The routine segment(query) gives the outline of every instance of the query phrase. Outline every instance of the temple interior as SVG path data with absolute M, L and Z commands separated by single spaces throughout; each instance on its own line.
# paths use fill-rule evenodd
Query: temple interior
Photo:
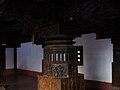
M 0 90 L 120 90 L 120 30 L 120 0 L 0 0 Z

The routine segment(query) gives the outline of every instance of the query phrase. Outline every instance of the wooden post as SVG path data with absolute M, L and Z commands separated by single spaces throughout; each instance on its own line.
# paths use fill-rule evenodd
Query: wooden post
M 119 39 L 115 40 L 117 39 L 112 39 L 113 41 L 112 40 L 113 46 L 113 57 L 112 70 L 112 90 L 120 90 L 120 40 Z
M 78 62 L 76 56 L 76 48 L 73 44 L 76 42 L 72 41 L 72 38 L 66 36 L 62 36 L 62 37 L 58 35 L 59 36 L 52 37 L 47 40 L 49 41 L 44 42 L 44 53 L 43 70 L 43 77 L 42 75 L 39 81 L 40 82 L 38 86 L 40 85 L 41 86 L 37 89 L 40 90 L 83 90 L 85 89 L 76 88 L 80 85 L 78 84 L 82 81 L 79 80 L 80 78 L 78 74 L 78 72 L 77 68 Z
M 17 72 L 17 49 L 18 48 L 14 47 L 14 71 Z
M 120 90 L 120 45 L 114 45 L 113 50 L 114 48 L 114 55 L 113 53 L 114 57 L 113 55 L 114 59 L 114 62 L 112 64 L 112 80 L 113 90 Z
M 5 90 L 3 83 L 4 77 L 5 64 L 5 46 L 4 48 L 0 42 L 0 90 Z

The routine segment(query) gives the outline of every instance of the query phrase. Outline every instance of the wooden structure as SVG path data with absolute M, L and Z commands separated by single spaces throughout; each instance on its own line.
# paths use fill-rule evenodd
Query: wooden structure
M 61 78 L 57 78 L 49 76 L 43 75 L 45 76 L 39 76 L 38 81 L 39 81 L 38 84 L 38 90 L 85 90 L 84 79 L 83 75 L 79 75 L 76 79 L 76 77 L 63 78 L 59 79 Z
M 21 43 L 31 41 L 31 37 L 34 36 L 34 44 L 44 44 L 44 43 L 48 37 L 49 36 L 53 36 L 58 34 L 59 31 L 61 35 L 67 35 L 75 38 L 76 37 L 83 35 L 81 34 L 92 33 L 96 33 L 97 35 L 97 39 L 111 38 L 114 47 L 113 53 L 114 53 L 113 57 L 114 57 L 112 74 L 113 86 L 113 90 L 119 89 L 120 87 L 120 72 L 119 67 L 120 62 L 119 58 L 120 54 L 119 47 L 120 49 L 120 39 L 119 41 L 120 35 L 120 31 L 119 33 L 120 25 L 120 1 L 118 0 L 0 0 L 0 45 L 5 44 L 6 44 L 6 47 L 11 47 L 15 48 L 20 46 Z M 61 75 L 51 72 L 53 73 L 48 73 L 56 76 L 60 76 Z M 68 69 L 65 75 L 71 75 L 69 70 Z M 61 29 L 53 29 L 57 27 L 63 28 Z M 68 68 L 70 63 L 66 63 L 66 65 Z M 0 71 L 2 71 L 2 69 L 0 65 Z M 51 63 L 55 66 L 56 63 Z M 45 72 L 43 71 L 44 74 L 46 74 L 46 70 Z M 15 69 L 17 66 L 16 65 L 15 63 Z M 0 64 L 5 64 L 0 62 Z M 15 59 L 16 63 L 17 59 Z M 46 69 L 45 67 L 44 70 Z
M 114 44 L 113 47 L 113 57 L 112 70 L 113 70 L 112 73 L 112 83 L 113 87 L 112 90 L 120 90 L 120 43 L 116 42 L 115 43 L 115 39 L 112 43 Z
M 0 90 L 5 90 L 3 83 L 4 81 L 4 77 L 5 65 L 5 47 L 1 45 L 0 46 Z
M 58 36 L 50 38 L 43 44 L 45 44 L 44 48 L 44 52 L 43 69 L 43 76 L 40 77 L 39 82 L 40 82 L 38 90 L 84 90 L 84 83 L 80 83 L 83 82 L 84 82 L 84 77 L 79 75 L 78 74 L 77 65 L 78 67 L 78 62 L 76 58 L 76 49 L 74 45 L 73 47 L 73 43 L 74 43 L 71 39 L 71 38 L 64 36 L 59 36 L 58 34 Z

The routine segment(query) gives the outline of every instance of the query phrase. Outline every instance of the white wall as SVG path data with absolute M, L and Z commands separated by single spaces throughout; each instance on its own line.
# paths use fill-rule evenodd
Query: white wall
M 96 40 L 96 35 L 97 34 L 94 33 L 90 34 L 82 35 L 82 37 L 79 37 L 74 40 L 75 41 L 76 41 L 75 47 L 76 46 L 83 46 L 83 56 L 84 68 L 83 66 L 84 70 L 84 75 L 85 79 L 92 80 L 107 82 L 110 82 L 111 84 L 112 80 L 112 69 L 113 53 L 113 45 L 111 43 L 111 39 L 100 39 Z
M 14 49 L 12 48 L 6 48 L 6 69 L 13 69 L 14 67 Z
M 88 34 L 82 35 L 82 36 L 75 39 L 76 43 L 75 46 L 83 46 L 83 53 L 84 65 L 83 70 L 80 66 L 79 72 L 83 72 L 84 74 L 85 79 L 92 80 L 107 82 L 112 82 L 112 70 L 113 52 L 113 45 L 111 43 L 111 39 L 100 39 L 96 40 L 96 34 L 94 33 L 90 34 Z M 43 53 L 43 49 L 41 45 L 36 46 L 36 45 L 33 46 L 31 42 L 27 43 L 23 43 L 20 48 L 16 49 L 18 50 L 17 54 L 18 64 L 18 69 L 21 69 L 35 71 L 41 72 L 42 70 L 42 65 Z M 7 69 L 13 68 L 13 49 L 11 48 L 7 48 L 6 51 L 6 63 Z
M 42 64 L 43 54 L 43 50 L 41 45 L 34 45 L 30 42 L 28 43 L 23 43 L 20 48 L 17 49 L 17 56 L 18 62 L 17 60 L 18 64 L 17 66 L 19 66 L 16 68 L 21 69 L 33 71 L 42 72 Z

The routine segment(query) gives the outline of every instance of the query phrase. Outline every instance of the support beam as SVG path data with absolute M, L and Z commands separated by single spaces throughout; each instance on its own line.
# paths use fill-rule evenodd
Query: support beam
M 14 71 L 17 72 L 17 49 L 18 48 L 14 47 Z
M 113 86 L 112 90 L 120 90 L 120 40 L 116 39 L 118 40 L 113 40 L 113 57 L 112 70 L 112 86 Z
M 4 79 L 4 75 L 5 65 L 5 46 L 4 48 L 0 42 L 0 90 L 5 90 L 3 83 Z

